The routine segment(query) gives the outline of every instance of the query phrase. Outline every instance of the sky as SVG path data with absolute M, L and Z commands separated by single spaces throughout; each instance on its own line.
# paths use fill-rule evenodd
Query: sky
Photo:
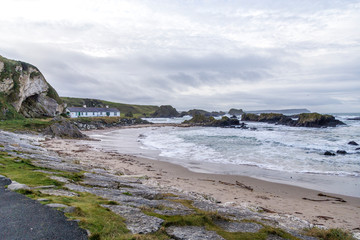
M 0 56 L 28 62 L 38 67 L 50 84 L 56 89 L 60 96 L 94 98 L 132 104 L 171 105 L 180 110 L 198 108 L 208 110 L 228 110 L 233 107 L 247 110 L 301 108 L 319 112 L 360 112 L 360 1 L 341 0 L 143 0 L 0 0 Z

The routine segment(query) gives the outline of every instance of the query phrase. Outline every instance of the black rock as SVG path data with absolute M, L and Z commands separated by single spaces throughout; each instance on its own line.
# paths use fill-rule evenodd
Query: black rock
M 347 144 L 351 145 L 355 145 L 354 146 L 360 145 L 354 141 L 351 141 Z
M 329 151 L 326 151 L 324 154 L 324 155 L 329 156 L 335 156 L 336 154 Z
M 353 118 L 349 118 L 346 120 L 360 120 L 360 117 L 355 117 Z
M 342 154 L 346 154 L 348 153 L 344 150 L 337 150 L 337 152 L 335 153 Z
M 360 150 L 360 148 L 356 148 L 355 150 Z

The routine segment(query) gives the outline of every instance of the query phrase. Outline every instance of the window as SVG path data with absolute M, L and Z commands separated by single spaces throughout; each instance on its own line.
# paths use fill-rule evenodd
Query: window
M 117 116 L 117 112 L 114 112 L 114 116 Z

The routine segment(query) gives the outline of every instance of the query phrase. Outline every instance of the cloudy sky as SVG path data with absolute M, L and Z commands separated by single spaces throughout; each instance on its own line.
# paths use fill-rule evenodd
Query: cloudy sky
M 341 0 L 134 0 L 0 0 L 0 56 L 29 62 L 37 66 L 61 96 L 96 98 L 127 103 L 162 105 L 171 104 L 179 110 L 198 108 L 209 110 L 227 110 L 233 107 L 249 110 L 266 109 L 299 108 L 305 107 L 313 111 L 326 112 L 360 112 L 360 1 Z

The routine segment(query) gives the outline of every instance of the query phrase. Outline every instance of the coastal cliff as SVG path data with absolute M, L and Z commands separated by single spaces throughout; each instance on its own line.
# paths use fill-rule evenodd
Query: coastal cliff
M 0 56 L 0 109 L 0 119 L 9 119 L 18 118 L 22 116 L 27 117 L 53 117 L 64 112 L 65 106 L 54 88 L 48 83 L 43 75 L 38 68 L 30 64 L 24 62 L 12 60 Z

